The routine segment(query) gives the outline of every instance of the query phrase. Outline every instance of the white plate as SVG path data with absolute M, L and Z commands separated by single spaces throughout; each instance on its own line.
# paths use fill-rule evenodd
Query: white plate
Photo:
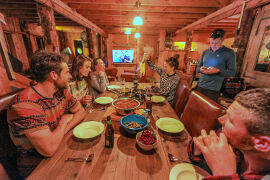
M 100 98 L 96 98 L 95 101 L 96 103 L 101 104 L 108 104 L 112 102 L 113 100 L 113 98 L 109 97 L 98 97 Z
M 78 138 L 82 139 L 86 139 L 93 138 L 101 134 L 104 130 L 104 125 L 102 123 L 95 121 L 87 121 L 89 122 L 84 122 L 76 126 L 73 131 L 73 135 Z
M 197 173 L 195 169 L 192 164 L 185 163 L 181 163 L 176 165 L 171 169 L 169 176 L 169 180 L 200 180 L 204 177 L 201 174 Z
M 121 86 L 117 85 L 109 85 L 106 87 L 110 90 L 119 89 L 123 88 Z

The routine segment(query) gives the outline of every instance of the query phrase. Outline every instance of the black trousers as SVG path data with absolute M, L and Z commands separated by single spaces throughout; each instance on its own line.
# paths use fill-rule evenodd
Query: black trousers
M 215 101 L 216 102 L 218 102 L 218 99 L 220 92 L 218 91 L 209 90 L 198 86 L 194 89 L 197 91 L 201 93 L 211 99 Z

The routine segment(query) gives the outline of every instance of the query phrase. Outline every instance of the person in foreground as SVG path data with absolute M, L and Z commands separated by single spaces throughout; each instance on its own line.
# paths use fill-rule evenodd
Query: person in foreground
M 264 88 L 257 88 L 239 93 L 232 104 L 228 109 L 225 115 L 219 118 L 219 120 L 222 126 L 222 132 L 218 135 L 212 130 L 208 135 L 205 130 L 202 129 L 201 136 L 193 138 L 193 142 L 189 143 L 188 150 L 189 156 L 192 162 L 200 164 L 205 160 L 213 175 L 205 178 L 208 179 L 242 179 L 255 180 L 260 179 L 270 173 L 270 125 L 269 121 L 270 117 L 270 89 Z
M 107 76 L 105 72 L 105 65 L 102 59 L 98 58 L 95 58 L 93 61 L 92 67 L 91 80 L 91 85 L 93 88 L 96 96 L 97 96 L 101 93 L 105 92 L 106 88 L 109 84 L 109 82 Z
M 165 96 L 168 101 L 170 105 L 172 105 L 174 100 L 174 96 L 178 85 L 180 81 L 180 78 L 176 71 L 179 65 L 177 58 L 173 57 L 168 58 L 164 63 L 163 66 L 164 69 L 153 64 L 151 60 L 149 58 L 151 57 L 147 57 L 147 63 L 151 69 L 157 72 L 160 76 L 160 88 L 155 87 L 152 89 L 156 92 L 160 93 L 160 94 Z
M 90 58 L 83 55 L 78 55 L 73 61 L 71 71 L 72 76 L 72 80 L 69 84 L 69 89 L 71 93 L 77 100 L 81 102 L 82 105 L 86 108 L 87 108 L 87 106 L 91 104 L 95 96 L 93 89 L 90 82 L 91 80 L 90 76 L 92 61 Z
M 199 63 L 196 69 L 196 72 L 200 72 L 201 74 L 196 90 L 200 92 L 215 101 L 217 101 L 219 96 L 220 89 L 221 89 L 224 78 L 227 77 L 234 76 L 236 71 L 236 56 L 233 50 L 226 47 L 222 45 L 224 40 L 225 33 L 223 29 L 215 29 L 211 34 L 209 39 L 210 41 L 210 48 L 204 51 L 201 56 Z
M 49 157 L 53 156 L 59 147 L 62 140 L 65 134 L 82 120 L 86 114 L 85 111 L 81 105 L 71 94 L 67 89 L 68 83 L 71 77 L 68 67 L 62 56 L 58 54 L 42 51 L 37 53 L 31 58 L 30 67 L 36 83 L 25 89 L 17 96 L 16 96 L 8 109 L 8 114 L 7 114 L 10 131 L 10 135 L 12 140 L 17 147 L 21 159 L 25 158 L 28 161 L 34 160 L 41 155 L 43 157 Z

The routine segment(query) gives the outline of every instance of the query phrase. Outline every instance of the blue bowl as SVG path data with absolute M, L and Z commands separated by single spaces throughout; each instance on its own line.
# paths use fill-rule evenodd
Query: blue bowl
M 124 116 L 120 121 L 120 122 L 122 126 L 128 133 L 135 134 L 139 132 L 140 131 L 141 131 L 147 127 L 149 123 L 144 116 L 139 115 L 135 114 L 131 114 L 131 115 Z M 143 125 L 143 127 L 139 128 L 130 128 L 124 125 L 124 123 L 128 122 L 138 122 L 138 123 Z

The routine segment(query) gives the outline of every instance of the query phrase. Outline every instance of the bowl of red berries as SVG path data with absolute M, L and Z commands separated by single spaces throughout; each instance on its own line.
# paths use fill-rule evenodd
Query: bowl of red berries
M 149 151 L 157 147 L 157 143 L 158 139 L 156 134 L 153 132 L 149 130 L 146 130 L 142 131 L 138 133 L 137 133 L 136 137 L 136 141 L 138 145 L 141 149 L 145 151 Z

